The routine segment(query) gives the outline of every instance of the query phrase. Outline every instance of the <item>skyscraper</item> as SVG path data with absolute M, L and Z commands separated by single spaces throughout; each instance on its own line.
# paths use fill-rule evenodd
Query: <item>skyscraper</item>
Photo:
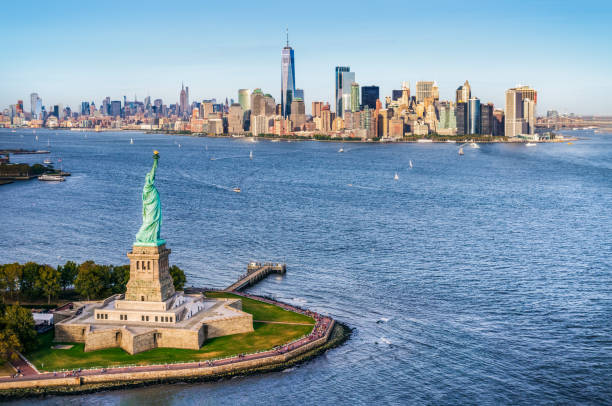
M 342 74 L 345 72 L 350 72 L 350 67 L 336 66 L 335 69 L 335 111 L 337 116 L 341 117 L 344 109 L 342 105 Z
M 292 105 L 290 118 L 292 123 L 293 128 L 296 130 L 302 130 L 302 126 L 304 125 L 305 121 L 305 106 L 303 101 L 301 98 L 297 98 L 292 101 Z
M 433 91 L 434 81 L 418 81 L 416 84 L 416 96 L 417 102 L 421 103 L 425 101 L 426 98 L 433 98 Z
M 371 109 L 376 109 L 376 102 L 379 98 L 379 86 L 363 86 L 361 89 L 361 105 L 365 106 L 367 105 Z
M 471 88 L 468 81 L 466 80 L 463 85 L 457 88 L 456 93 L 456 102 L 458 103 L 462 102 L 467 103 L 468 101 L 471 97 Z
M 188 102 L 188 87 L 186 91 L 184 84 L 182 84 L 182 88 L 180 93 L 179 106 L 179 115 L 182 115 L 186 113 L 188 108 L 189 103 Z
M 456 117 L 457 135 L 464 135 L 468 133 L 467 119 L 468 115 L 467 108 L 467 103 L 463 102 L 456 103 L 455 115 Z
M 355 112 L 360 110 L 359 95 L 359 84 L 354 82 L 351 85 L 351 104 L 350 108 L 351 112 Z
M 264 99 L 264 95 L 262 91 L 258 88 L 253 91 L 251 95 L 251 116 L 265 116 L 266 112 L 266 103 Z
M 480 120 L 481 118 L 480 133 L 486 135 L 493 135 L 493 113 L 494 107 L 492 103 L 488 103 L 486 104 L 481 104 L 480 109 L 481 109 Z
M 515 137 L 524 134 L 535 134 L 535 109 L 537 102 L 537 92 L 533 89 L 527 86 L 522 86 L 506 90 L 505 124 L 505 136 L 510 137 Z
M 472 97 L 474 98 L 470 98 L 467 104 L 468 110 L 468 134 L 480 134 L 481 130 L 480 126 L 481 122 L 480 116 L 481 112 L 480 105 L 480 100 L 476 97 Z
M 289 46 L 288 33 L 287 31 L 287 45 L 282 49 L 281 60 L 281 108 L 282 116 L 285 117 L 289 116 L 291 109 L 291 103 L 294 97 L 295 85 L 294 50 Z
M 336 113 L 342 117 L 343 117 L 344 111 L 351 111 L 351 91 L 352 85 L 355 81 L 355 72 L 341 72 L 341 90 L 340 88 L 341 96 L 341 111 Z

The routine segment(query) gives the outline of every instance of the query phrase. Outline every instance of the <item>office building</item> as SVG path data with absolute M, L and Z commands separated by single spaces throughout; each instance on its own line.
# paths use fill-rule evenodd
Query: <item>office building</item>
M 467 103 L 463 102 L 456 103 L 455 113 L 456 119 L 457 135 L 464 135 L 468 133 L 468 127 L 467 123 L 468 113 Z
M 468 81 L 466 80 L 463 85 L 457 88 L 456 93 L 456 103 L 467 103 L 468 101 L 471 97 L 471 88 Z
M 335 111 L 337 116 L 341 117 L 344 110 L 342 103 L 342 74 L 346 72 L 350 72 L 350 67 L 336 66 L 335 69 Z
M 295 89 L 294 95 L 294 99 L 299 98 L 305 101 L 304 94 L 304 90 L 302 89 Z
M 281 113 L 283 117 L 288 117 L 290 114 L 291 104 L 293 100 L 295 91 L 295 77 L 294 54 L 294 50 L 289 46 L 288 33 L 287 34 L 287 45 L 283 48 L 281 56 Z
M 493 135 L 493 124 L 494 126 L 493 115 L 494 107 L 492 103 L 488 103 L 486 104 L 480 104 L 480 118 L 481 122 L 480 127 L 480 134 L 487 135 Z
M 264 95 L 261 89 L 257 88 L 252 92 L 251 97 L 251 116 L 265 116 L 266 110 L 266 103 L 264 99 Z
M 350 108 L 351 112 L 355 112 L 360 110 L 359 88 L 359 84 L 354 82 L 351 85 L 351 99 Z
M 516 137 L 520 135 L 531 135 L 535 134 L 535 119 L 537 99 L 537 92 L 533 89 L 527 86 L 521 86 L 506 90 L 505 121 L 505 136 L 510 137 Z
M 416 97 L 417 103 L 423 103 L 426 98 L 433 98 L 433 91 L 434 81 L 418 81 L 416 84 Z
M 246 111 L 251 109 L 250 100 L 250 90 L 248 89 L 239 89 L 238 94 L 238 100 L 242 108 L 243 112 L 247 112 Z
M 392 90 L 392 95 L 391 97 L 392 101 L 399 101 L 402 97 L 402 90 Z
M 373 85 L 369 86 L 363 86 L 361 89 L 361 106 L 367 106 L 372 109 L 376 109 L 376 102 L 379 98 L 379 87 Z
M 469 99 L 467 104 L 468 110 L 468 132 L 470 135 L 475 134 L 481 134 L 481 130 L 480 126 L 481 122 L 480 117 L 481 112 L 480 105 L 480 101 L 477 97 L 473 97 Z
M 81 103 L 81 115 L 89 115 L 90 113 L 90 103 L 85 101 Z
M 244 122 L 243 121 L 244 113 L 242 107 L 240 103 L 234 103 L 229 107 L 228 120 L 228 134 L 241 134 L 243 131 Z
M 302 128 L 305 122 L 305 104 L 301 98 L 295 98 L 292 102 L 290 119 L 292 123 L 293 129 L 298 131 L 302 130 Z
M 500 109 L 495 109 L 493 113 L 493 135 L 496 136 L 504 136 L 504 111 Z
M 110 115 L 115 118 L 120 117 L 121 117 L 121 101 L 119 100 L 112 100 L 110 104 Z
M 318 101 L 314 101 L 313 103 L 312 101 L 312 116 L 315 117 L 321 117 L 321 110 L 323 106 L 323 102 Z
M 355 81 L 355 72 L 341 72 L 341 90 L 340 88 L 341 95 L 341 106 L 342 110 L 336 113 L 341 116 L 343 116 L 344 111 L 351 111 L 351 93 L 352 85 Z

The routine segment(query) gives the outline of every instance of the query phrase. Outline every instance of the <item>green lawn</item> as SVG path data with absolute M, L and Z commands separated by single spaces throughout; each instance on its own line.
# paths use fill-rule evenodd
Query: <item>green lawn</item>
M 314 324 L 315 322 L 313 318 L 302 314 L 285 310 L 277 306 L 255 300 L 230 293 L 222 292 L 207 292 L 205 296 L 213 298 L 238 298 L 242 300 L 242 307 L 243 311 L 252 314 L 254 320 L 265 321 L 277 321 L 284 322 L 305 323 Z
M 207 340 L 200 350 L 190 350 L 166 348 L 159 348 L 137 354 L 131 355 L 119 348 L 113 348 L 84 353 L 84 344 L 75 344 L 72 348 L 65 350 L 50 348 L 58 343 L 53 342 L 53 331 L 40 335 L 37 349 L 27 354 L 28 359 L 40 370 L 51 371 L 58 370 L 97 367 L 107 367 L 125 365 L 142 365 L 205 360 L 226 357 L 243 353 L 250 353 L 269 349 L 297 339 L 310 333 L 314 324 L 314 320 L 307 316 L 284 310 L 276 306 L 246 298 L 241 298 L 243 302 L 243 311 L 253 314 L 255 320 L 297 323 L 309 323 L 310 325 L 255 323 L 253 332 L 220 337 Z M 206 295 L 210 297 L 240 297 L 229 293 L 214 292 Z

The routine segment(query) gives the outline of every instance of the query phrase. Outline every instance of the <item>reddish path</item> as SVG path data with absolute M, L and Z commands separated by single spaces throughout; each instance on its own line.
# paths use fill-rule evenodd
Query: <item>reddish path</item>
M 16 380 L 32 380 L 55 379 L 62 378 L 68 376 L 84 376 L 105 374 L 115 374 L 131 372 L 139 372 L 188 369 L 201 368 L 240 363 L 245 361 L 279 355 L 296 349 L 317 339 L 324 337 L 329 331 L 333 323 L 333 319 L 311 311 L 301 309 L 287 304 L 264 298 L 240 292 L 231 292 L 234 294 L 276 305 L 284 309 L 307 315 L 315 319 L 314 327 L 312 331 L 309 335 L 298 340 L 265 352 L 241 355 L 214 361 L 206 361 L 178 364 L 125 367 L 120 367 L 79 371 L 75 370 L 70 372 L 53 372 L 39 373 L 21 358 L 19 360 L 11 363 L 16 367 L 20 368 L 23 375 L 15 378 L 7 377 L 0 378 L 0 382 Z

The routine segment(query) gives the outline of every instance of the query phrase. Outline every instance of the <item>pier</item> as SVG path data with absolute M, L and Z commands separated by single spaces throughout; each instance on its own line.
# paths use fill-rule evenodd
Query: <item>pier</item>
M 273 273 L 282 274 L 286 274 L 286 264 L 266 262 L 264 263 L 254 262 L 250 262 L 247 267 L 247 273 L 243 274 L 238 280 L 238 281 L 226 288 L 225 291 L 232 292 L 239 291 L 249 286 L 251 286 Z

